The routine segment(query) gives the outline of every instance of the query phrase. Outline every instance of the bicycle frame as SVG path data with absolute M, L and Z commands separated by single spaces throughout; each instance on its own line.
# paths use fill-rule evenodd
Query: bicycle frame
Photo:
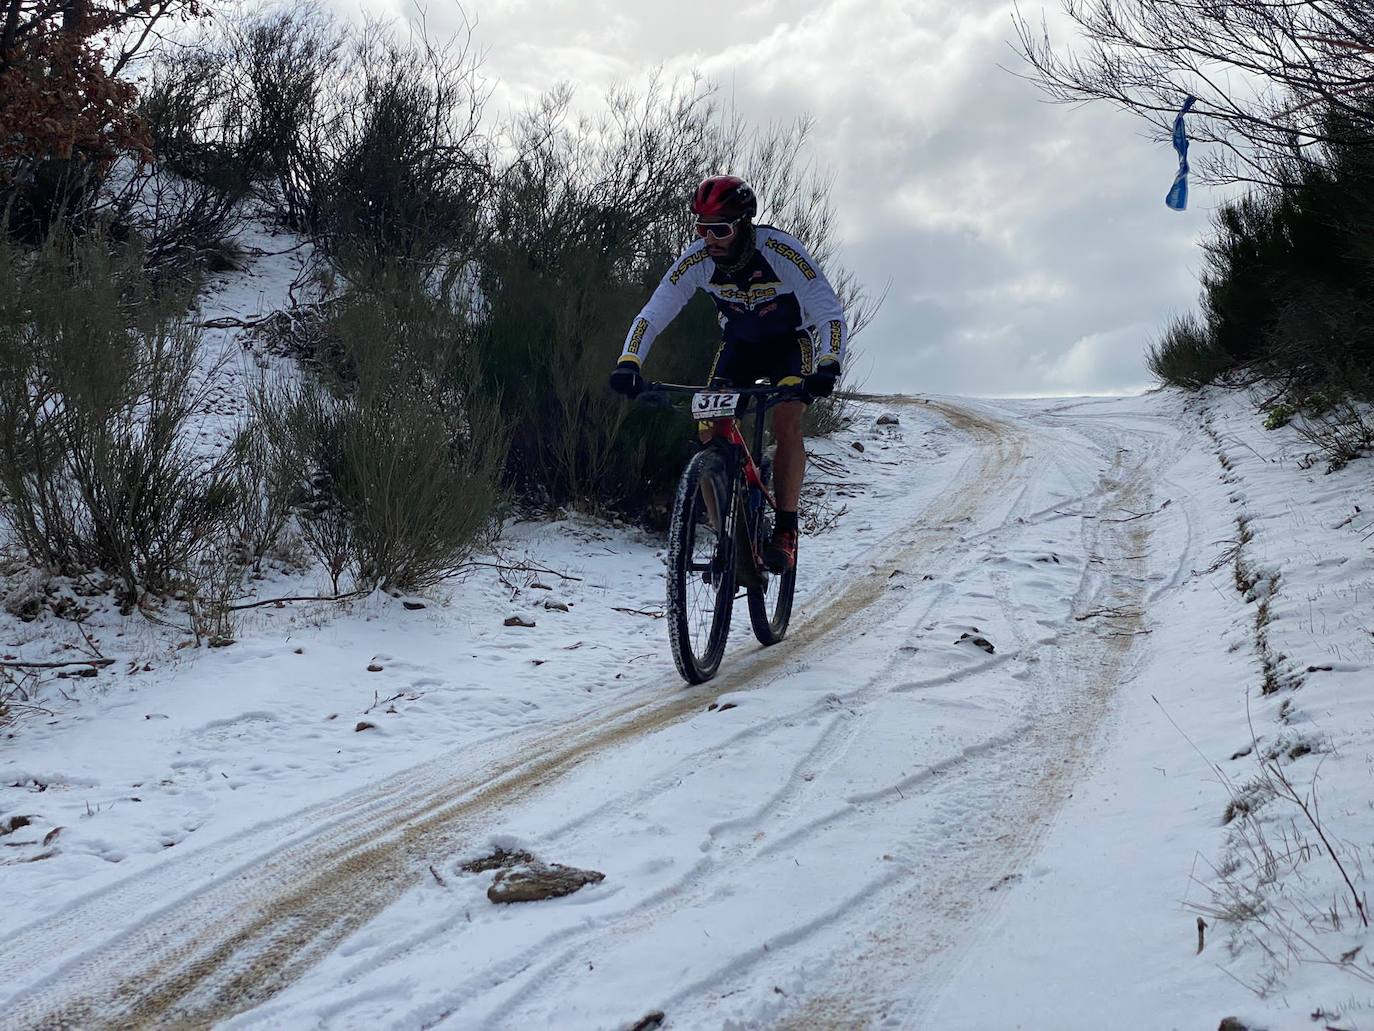
M 748 543 L 749 557 L 757 572 L 763 570 L 759 529 L 763 503 L 776 512 L 776 500 L 764 481 L 762 471 L 755 459 L 741 428 L 741 417 L 748 414 L 747 410 L 738 417 L 710 421 L 715 441 L 723 442 L 733 451 L 732 462 L 738 464 L 746 491 L 757 491 L 757 498 L 744 498 L 743 512 L 745 537 Z M 759 399 L 756 403 L 755 450 L 762 451 L 766 403 L 765 399 Z M 734 539 L 734 522 L 737 517 L 738 506 L 730 503 L 727 508 L 727 539 Z M 732 475 L 732 482 L 739 483 L 738 479 Z
M 692 405 L 705 444 L 688 463 L 678 484 L 669 535 L 666 608 L 670 643 L 678 670 L 687 682 L 698 685 L 714 676 L 725 650 L 737 588 L 743 587 L 754 637 L 766 648 L 784 639 L 791 613 L 796 572 L 793 564 L 773 575 L 761 559 L 769 509 L 776 511 L 777 501 L 769 486 L 769 462 L 762 452 L 768 407 L 777 401 L 803 397 L 799 387 L 746 387 L 742 389 L 651 383 L 641 397 L 644 402 L 667 407 L 666 394 L 706 394 Z M 741 421 L 752 411 L 755 417 L 752 451 Z
M 753 409 L 756 417 L 754 431 L 754 450 L 762 454 L 766 411 L 774 404 L 799 397 L 800 391 L 795 387 L 766 386 L 745 388 L 721 388 L 740 395 L 745 404 L 734 416 L 709 420 L 703 424 L 709 427 L 713 435 L 708 445 L 722 443 L 730 455 L 732 484 L 737 482 L 734 463 L 739 463 L 746 489 L 759 491 L 759 504 L 747 506 L 745 531 L 756 571 L 763 571 L 759 527 L 763 504 L 776 511 L 776 499 L 764 480 L 763 474 L 744 436 L 740 423 Z M 712 388 L 662 383 L 648 383 L 645 394 L 692 394 Z M 724 505 L 726 540 L 734 539 L 736 504 Z

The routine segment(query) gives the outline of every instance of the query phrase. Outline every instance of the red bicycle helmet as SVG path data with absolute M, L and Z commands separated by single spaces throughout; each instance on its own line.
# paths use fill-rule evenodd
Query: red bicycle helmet
M 720 175 L 707 178 L 697 188 L 692 201 L 691 210 L 699 219 L 735 220 L 743 217 L 752 219 L 757 213 L 758 207 L 756 195 L 750 186 L 740 178 L 729 175 Z

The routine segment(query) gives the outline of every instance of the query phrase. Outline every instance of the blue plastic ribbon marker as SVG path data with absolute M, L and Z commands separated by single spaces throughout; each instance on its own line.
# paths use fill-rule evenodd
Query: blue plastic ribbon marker
M 1187 157 L 1189 145 L 1184 118 L 1196 101 L 1194 96 L 1188 95 L 1175 119 L 1173 129 L 1173 146 L 1179 156 L 1179 168 L 1172 186 L 1165 199 L 1166 206 L 1179 212 L 1185 210 L 1187 205 L 1188 187 L 1187 179 L 1189 168 Z

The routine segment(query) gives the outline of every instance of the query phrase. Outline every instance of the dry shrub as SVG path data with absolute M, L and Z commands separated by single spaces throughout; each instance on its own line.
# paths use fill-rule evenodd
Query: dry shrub
M 148 280 L 139 252 L 114 253 L 98 238 L 71 242 L 54 241 L 32 254 L 0 245 L 0 510 L 32 560 L 70 575 L 99 569 L 116 578 L 124 601 L 134 603 L 147 591 L 168 591 L 213 540 L 233 501 L 226 460 L 207 455 L 195 442 L 196 420 L 213 373 L 199 367 L 199 333 L 184 317 L 188 291 Z
M 328 330 L 348 355 L 351 379 L 327 382 L 311 374 L 269 385 L 259 395 L 256 407 L 280 482 L 294 484 L 294 505 L 304 539 L 331 575 L 337 593 L 343 572 L 350 573 L 355 588 L 421 589 L 454 574 L 493 528 L 500 507 L 499 474 L 505 455 L 505 435 L 499 412 L 468 389 L 471 377 L 462 343 L 467 335 L 459 298 L 392 266 L 350 289 L 330 310 Z

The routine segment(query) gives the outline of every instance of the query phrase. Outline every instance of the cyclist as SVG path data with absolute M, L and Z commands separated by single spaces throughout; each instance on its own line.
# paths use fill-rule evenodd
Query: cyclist
M 803 400 L 779 402 L 773 409 L 772 431 L 777 445 L 773 464 L 777 514 L 773 537 L 764 550 L 764 561 L 775 574 L 795 565 L 798 533 L 797 511 L 806 462 L 801 426 L 802 411 L 811 400 L 831 395 L 840 374 L 848 332 L 841 304 L 821 270 L 796 238 L 774 227 L 753 222 L 758 206 L 754 191 L 738 176 L 720 175 L 705 179 L 696 190 L 691 205 L 698 237 L 670 268 L 629 329 L 617 366 L 610 376 L 610 388 L 633 399 L 645 386 L 640 367 L 656 337 L 683 308 L 697 288 L 707 292 L 716 305 L 723 339 L 710 371 L 712 386 L 746 386 L 765 378 L 780 386 L 802 384 Z M 702 441 L 709 440 L 713 430 L 702 424 Z

